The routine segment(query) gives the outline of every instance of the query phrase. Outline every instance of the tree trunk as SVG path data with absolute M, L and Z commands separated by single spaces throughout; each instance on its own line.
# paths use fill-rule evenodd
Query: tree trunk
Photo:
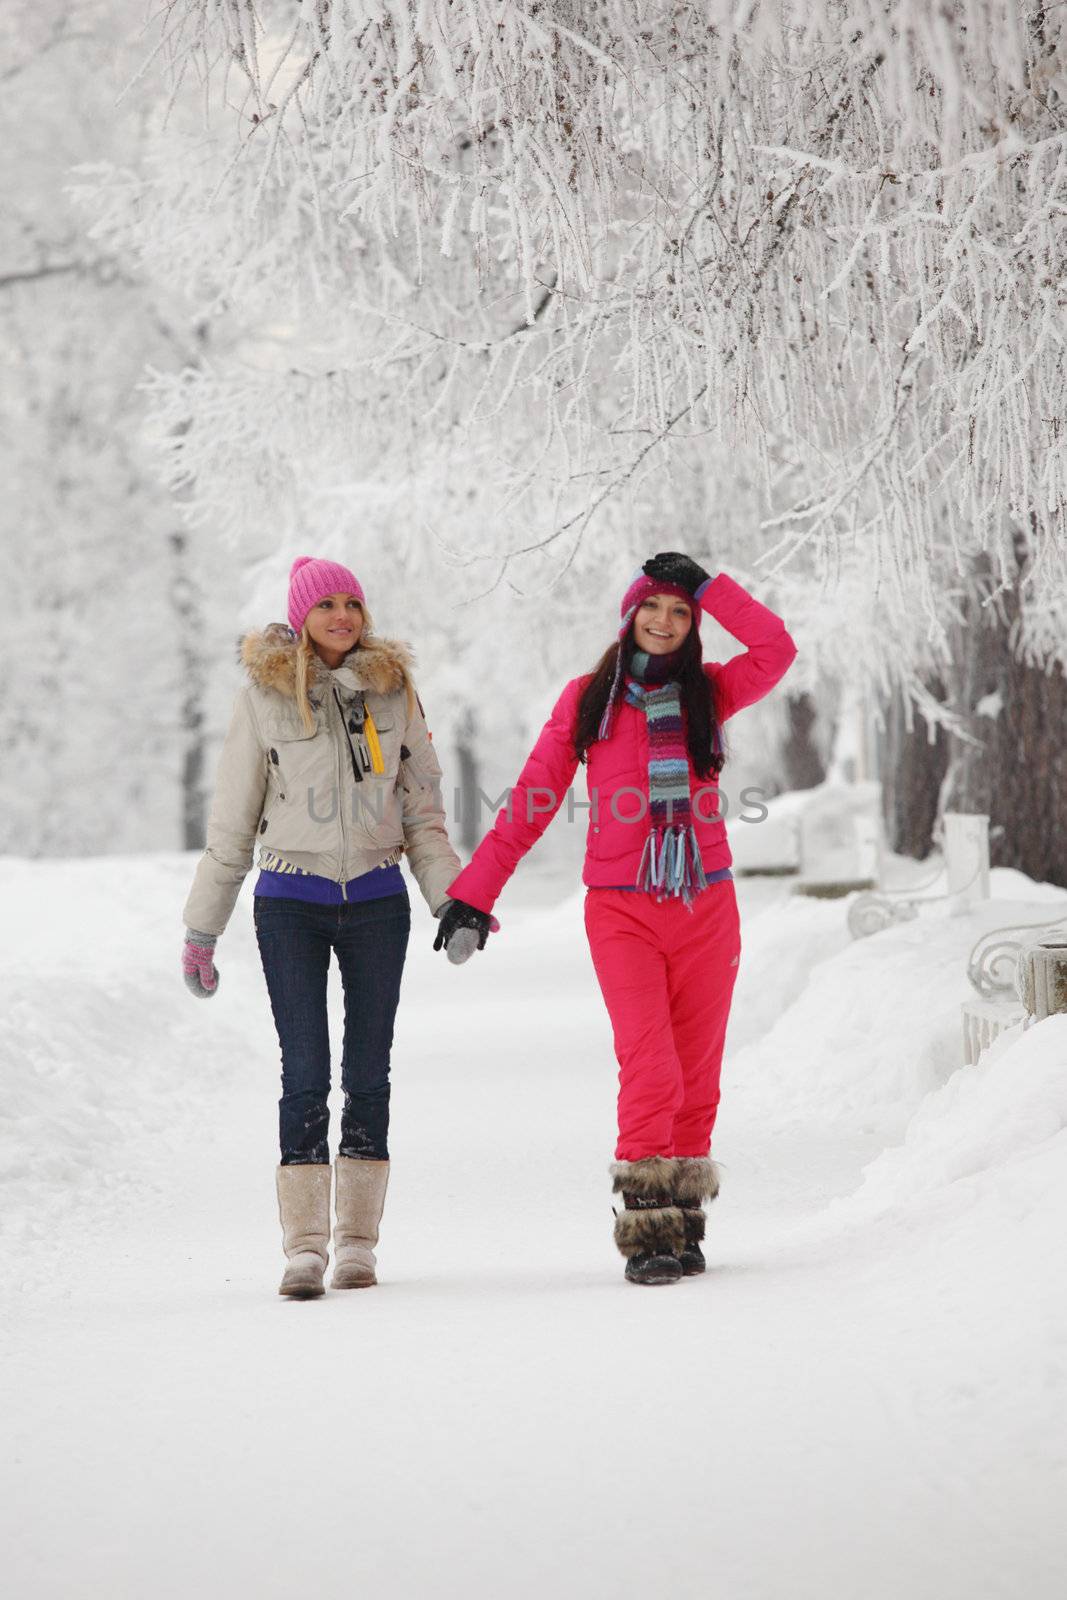
M 1059 665 L 1047 673 L 1018 659 L 1015 648 L 1019 607 L 1017 588 L 982 607 L 995 584 L 986 556 L 974 563 L 943 686 L 932 686 L 933 692 L 956 712 L 970 739 L 940 732 L 929 746 L 919 717 L 914 736 L 905 735 L 901 707 L 890 708 L 883 804 L 893 848 L 921 859 L 928 853 L 934 818 L 945 809 L 989 815 L 992 865 L 1015 867 L 1035 880 L 1067 886 L 1067 678 Z M 1026 557 L 1026 546 L 1020 536 L 1015 557 L 1021 574 Z
M 992 827 L 1003 825 L 1003 833 L 994 835 L 991 857 L 993 865 L 1013 866 L 1034 879 L 1067 887 L 1067 678 L 1059 665 L 1049 675 L 1010 657 L 1003 664 L 1001 685 L 1005 706 L 990 733 L 991 766 L 996 775 L 989 806 Z
M 179 728 L 180 732 L 181 830 L 184 850 L 203 849 L 206 831 L 206 797 L 204 787 L 205 757 L 205 721 L 204 717 L 205 667 L 199 642 L 203 637 L 200 598 L 190 570 L 187 532 L 178 529 L 169 535 L 174 558 L 174 574 L 171 591 L 171 600 L 176 619 L 180 679 Z
M 788 732 L 782 743 L 781 751 L 787 790 L 801 790 L 813 788 L 825 780 L 826 766 L 811 733 L 819 712 L 811 695 L 806 692 L 786 695 L 786 708 Z
M 892 851 L 923 861 L 932 849 L 934 824 L 937 818 L 939 797 L 949 761 L 949 742 L 944 730 L 938 726 L 931 741 L 926 721 L 919 714 L 915 715 L 911 732 L 906 728 L 904 700 L 898 692 L 888 708 L 886 731 L 880 741 L 880 765 L 883 775 L 882 804 L 888 842 Z M 943 686 L 938 682 L 928 685 L 937 700 L 944 699 Z
M 478 814 L 478 799 L 479 787 L 477 758 L 475 752 L 476 724 L 473 710 L 468 707 L 461 716 L 457 729 L 456 744 L 458 813 L 457 817 L 459 842 L 462 849 L 469 854 L 476 848 L 480 837 L 480 820 Z

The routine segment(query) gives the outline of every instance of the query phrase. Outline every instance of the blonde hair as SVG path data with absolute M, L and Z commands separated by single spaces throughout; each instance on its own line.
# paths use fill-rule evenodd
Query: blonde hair
M 295 664 L 295 686 L 296 702 L 304 727 L 309 734 L 315 732 L 317 724 L 309 699 L 308 686 L 316 653 L 305 619 L 297 642 Z M 360 602 L 363 624 L 359 639 L 352 651 L 373 646 L 373 621 L 364 603 Z

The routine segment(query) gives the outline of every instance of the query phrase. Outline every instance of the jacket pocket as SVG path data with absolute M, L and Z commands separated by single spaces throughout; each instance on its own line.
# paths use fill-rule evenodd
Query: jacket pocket
M 625 859 L 634 852 L 639 852 L 649 831 L 649 802 L 647 784 L 636 781 L 633 771 L 622 771 L 614 776 L 609 776 L 597 787 L 597 814 L 590 820 L 589 841 L 593 858 L 601 862 Z
M 388 771 L 381 775 L 368 775 L 363 782 L 350 791 L 349 828 L 353 843 L 364 848 L 380 848 L 400 845 L 404 842 L 401 795 L 396 774 Z
M 329 735 L 317 729 L 310 734 L 297 723 L 276 724 L 265 731 L 268 790 L 259 831 L 267 845 L 304 851 L 323 851 L 332 847 L 334 834 L 338 826 L 335 752 Z
M 268 734 L 269 742 L 267 749 L 268 778 L 274 791 L 283 799 L 292 799 L 298 789 L 302 791 L 317 780 L 320 785 L 325 777 L 333 778 L 333 763 L 325 758 L 325 746 L 329 741 L 319 737 L 318 731 L 311 734 L 287 730 L 283 733 L 276 730 Z
M 725 821 L 719 808 L 722 803 L 718 786 L 705 782 L 691 792 L 692 817 L 698 841 L 704 846 L 719 842 L 725 834 Z

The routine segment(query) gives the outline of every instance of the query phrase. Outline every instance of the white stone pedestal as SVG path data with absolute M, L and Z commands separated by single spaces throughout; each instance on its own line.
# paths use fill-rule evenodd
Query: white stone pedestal
M 989 818 L 985 815 L 946 812 L 943 817 L 943 847 L 947 878 L 947 887 L 952 914 L 964 914 L 980 901 L 988 900 L 990 896 L 989 870 Z

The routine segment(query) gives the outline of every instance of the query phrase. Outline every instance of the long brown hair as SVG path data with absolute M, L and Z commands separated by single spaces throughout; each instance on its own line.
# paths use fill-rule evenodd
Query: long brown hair
M 702 780 L 720 772 L 726 756 L 714 750 L 713 731 L 719 722 L 712 679 L 704 672 L 699 638 L 695 622 L 681 648 L 681 657 L 677 677 L 685 719 L 687 747 L 690 761 L 697 776 Z M 581 693 L 575 726 L 574 743 L 579 759 L 584 762 L 590 747 L 598 738 L 600 725 L 614 679 L 620 648 L 624 651 L 623 669 L 628 669 L 635 648 L 632 625 L 624 639 L 611 645 L 593 670 Z

